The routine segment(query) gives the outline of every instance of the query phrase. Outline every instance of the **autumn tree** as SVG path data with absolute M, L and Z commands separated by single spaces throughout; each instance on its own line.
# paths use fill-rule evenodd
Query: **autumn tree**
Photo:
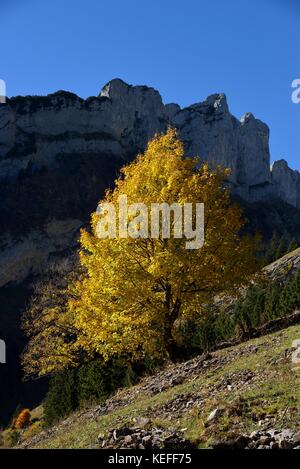
M 80 260 L 86 274 L 82 280 L 74 283 L 68 307 L 74 319 L 74 326 L 78 331 L 77 346 L 92 355 L 96 353 L 105 358 L 128 355 L 133 358 L 149 355 L 154 356 L 168 354 L 172 356 L 176 343 L 177 324 L 183 319 L 202 314 L 204 304 L 217 295 L 232 293 L 238 285 L 246 281 L 256 268 L 254 241 L 247 236 L 240 235 L 244 222 L 240 208 L 231 202 L 229 191 L 223 186 L 229 170 L 220 168 L 211 170 L 207 164 L 201 164 L 197 158 L 184 158 L 183 143 L 178 139 L 176 131 L 170 129 L 165 135 L 158 135 L 149 144 L 144 154 L 139 155 L 135 161 L 122 169 L 114 190 L 107 191 L 103 204 L 112 204 L 115 208 L 117 222 L 120 216 L 119 197 L 126 195 L 128 204 L 143 203 L 148 207 L 149 225 L 151 204 L 188 204 L 204 203 L 204 224 L 205 232 L 204 245 L 198 249 L 187 249 L 187 237 L 176 237 L 176 213 L 172 214 L 170 238 L 164 238 L 162 224 L 155 238 L 143 230 L 140 214 L 127 213 L 126 224 L 113 232 L 113 236 L 99 237 L 99 225 L 108 229 L 107 210 L 97 211 L 92 215 L 90 231 L 82 231 Z M 131 229 L 131 236 L 125 237 L 121 229 Z M 194 210 L 192 222 L 196 223 Z
M 77 365 L 82 352 L 77 346 L 77 333 L 72 314 L 67 306 L 71 295 L 70 286 L 74 281 L 79 279 L 81 269 L 77 257 L 73 255 L 50 264 L 43 277 L 35 283 L 34 289 L 30 303 L 22 318 L 22 326 L 29 340 L 22 356 L 23 368 L 27 376 L 43 375 L 64 370 L 65 368 Z

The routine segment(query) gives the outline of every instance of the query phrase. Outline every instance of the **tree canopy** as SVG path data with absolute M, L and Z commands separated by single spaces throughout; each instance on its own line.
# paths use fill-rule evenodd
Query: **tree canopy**
M 255 251 L 256 245 L 254 239 L 240 233 L 245 224 L 240 207 L 232 202 L 224 181 L 228 175 L 228 170 L 220 167 L 212 169 L 197 158 L 185 158 L 183 145 L 174 129 L 169 129 L 166 134 L 155 136 L 144 153 L 139 155 L 136 160 L 123 168 L 113 190 L 108 190 L 102 202 L 113 204 L 116 209 L 116 219 L 119 220 L 120 212 L 119 204 L 120 196 L 126 195 L 128 204 L 144 203 L 149 209 L 152 204 L 204 204 L 204 245 L 198 249 L 187 249 L 187 236 L 176 237 L 176 215 L 172 213 L 170 238 L 165 238 L 160 227 L 157 237 L 141 235 L 141 220 L 128 211 L 126 224 L 131 226 L 131 233 L 137 235 L 125 237 L 117 229 L 114 237 L 99 237 L 97 231 L 107 213 L 97 211 L 91 215 L 91 230 L 82 230 L 81 239 L 80 262 L 85 274 L 69 286 L 69 292 L 66 298 L 67 309 L 61 317 L 72 322 L 72 330 L 76 330 L 76 342 L 71 344 L 90 356 L 99 355 L 105 359 L 121 356 L 127 356 L 134 359 L 148 355 L 152 357 L 171 354 L 177 342 L 176 333 L 178 323 L 183 319 L 201 316 L 204 304 L 211 301 L 216 296 L 235 292 L 235 288 L 248 280 L 256 269 Z M 60 346 L 64 355 L 67 340 Z M 59 311 L 53 310 L 52 314 L 60 315 Z M 196 224 L 194 212 L 191 221 Z

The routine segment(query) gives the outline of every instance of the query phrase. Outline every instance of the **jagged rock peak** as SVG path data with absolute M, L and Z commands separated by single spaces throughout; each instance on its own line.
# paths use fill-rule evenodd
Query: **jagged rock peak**
M 115 95 L 124 94 L 122 93 L 127 93 L 129 89 L 131 86 L 121 79 L 117 78 L 111 80 L 105 85 L 104 85 L 99 95 L 101 97 L 114 98 Z
M 116 78 L 109 81 L 102 89 L 98 97 L 104 97 L 109 98 L 113 100 L 123 98 L 130 93 L 136 94 L 147 93 L 151 95 L 156 95 L 161 100 L 162 100 L 159 92 L 156 90 L 154 88 L 142 85 L 130 85 L 121 79 L 120 78 Z
M 247 124 L 248 122 L 255 121 L 256 119 L 254 115 L 250 112 L 245 113 L 241 118 L 240 121 L 242 124 Z
M 207 97 L 203 104 L 202 102 L 201 104 L 212 106 L 217 110 L 224 113 L 229 113 L 229 109 L 226 96 L 223 92 L 218 94 L 213 94 Z

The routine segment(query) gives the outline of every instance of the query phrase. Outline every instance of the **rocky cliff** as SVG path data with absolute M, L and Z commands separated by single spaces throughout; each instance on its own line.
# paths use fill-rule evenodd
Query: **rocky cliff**
M 134 157 L 137 152 L 144 149 L 148 140 L 157 132 L 163 131 L 170 125 L 177 127 L 184 142 L 187 155 L 197 155 L 214 166 L 218 164 L 231 168 L 232 172 L 228 182 L 234 193 L 249 203 L 278 197 L 296 207 L 300 207 L 300 192 L 299 173 L 290 169 L 284 161 L 276 162 L 270 169 L 269 128 L 249 112 L 240 121 L 230 114 L 225 95 L 217 94 L 208 97 L 206 101 L 182 109 L 176 104 L 164 105 L 158 91 L 144 86 L 131 86 L 118 79 L 108 83 L 97 96 L 84 100 L 74 94 L 62 91 L 46 96 L 15 97 L 0 105 L 0 223 L 2 229 L 0 235 L 0 286 L 26 278 L 31 273 L 39 273 L 52 256 L 69 248 L 76 240 L 79 227 L 88 220 L 88 215 L 95 207 L 105 188 L 111 185 L 119 167 Z

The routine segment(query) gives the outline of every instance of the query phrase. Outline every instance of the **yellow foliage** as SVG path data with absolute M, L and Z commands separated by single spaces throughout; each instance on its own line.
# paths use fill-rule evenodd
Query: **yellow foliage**
M 22 358 L 23 369 L 27 375 L 44 375 L 49 373 L 62 371 L 64 368 L 76 365 L 78 361 L 77 353 L 80 353 L 76 344 L 76 339 L 78 331 L 75 328 L 72 314 L 67 307 L 67 301 L 70 297 L 71 293 L 68 287 L 68 281 L 70 284 L 80 276 L 77 265 L 72 260 L 71 265 L 65 264 L 56 266 L 54 271 L 50 271 L 49 277 L 36 285 L 34 294 L 30 305 L 23 317 L 22 325 L 29 339 L 29 343 L 24 352 Z
M 97 227 L 103 213 L 94 212 L 91 219 L 91 232 L 83 230 L 81 234 L 80 264 L 85 274 L 76 281 L 71 281 L 69 287 L 64 290 L 61 303 L 54 300 L 49 292 L 46 296 L 45 307 L 37 309 L 27 320 L 27 329 L 32 335 L 24 359 L 26 372 L 42 374 L 60 370 L 67 366 L 74 365 L 82 354 L 93 356 L 97 353 L 105 359 L 120 356 L 136 359 L 146 355 L 157 356 L 171 354 L 176 342 L 176 325 L 180 320 L 203 314 L 203 305 L 217 295 L 233 293 L 238 286 L 247 281 L 257 267 L 254 253 L 256 248 L 255 241 L 247 236 L 239 236 L 244 223 L 240 207 L 231 202 L 228 190 L 223 187 L 229 170 L 218 167 L 212 170 L 196 158 L 184 158 L 183 145 L 172 128 L 165 134 L 156 136 L 149 144 L 144 154 L 139 155 L 135 161 L 122 169 L 114 190 L 107 192 L 103 201 L 113 203 L 119 216 L 119 197 L 126 195 L 129 204 L 143 202 L 149 209 L 152 203 L 205 204 L 205 239 L 202 249 L 186 250 L 186 237 L 165 239 L 160 231 L 158 239 L 148 237 L 144 238 L 120 237 L 102 239 L 97 236 Z M 172 219 L 172 234 L 174 234 L 174 219 Z M 128 215 L 128 222 L 133 218 Z
M 81 262 L 87 273 L 86 277 L 74 285 L 73 298 L 68 305 L 74 316 L 75 327 L 79 330 L 78 345 L 91 354 L 96 352 L 107 359 L 115 355 L 129 355 L 136 358 L 146 354 L 160 355 L 172 350 L 174 343 L 174 327 L 177 320 L 201 313 L 201 306 L 215 295 L 229 292 L 248 278 L 255 271 L 254 242 L 247 236 L 241 237 L 239 233 L 244 224 L 239 207 L 231 203 L 230 196 L 223 183 L 229 171 L 219 168 L 213 171 L 205 164 L 200 164 L 196 158 L 184 158 L 183 144 L 171 128 L 165 135 L 155 137 L 149 144 L 147 150 L 132 163 L 124 168 L 114 190 L 106 193 L 105 202 L 112 202 L 118 211 L 119 196 L 127 195 L 128 204 L 143 202 L 149 207 L 153 203 L 205 203 L 205 240 L 203 248 L 196 250 L 187 250 L 185 245 L 186 239 L 161 239 L 150 239 L 119 238 L 100 239 L 96 236 L 97 225 L 103 214 L 93 213 L 92 218 L 92 234 L 84 230 L 81 235 Z

